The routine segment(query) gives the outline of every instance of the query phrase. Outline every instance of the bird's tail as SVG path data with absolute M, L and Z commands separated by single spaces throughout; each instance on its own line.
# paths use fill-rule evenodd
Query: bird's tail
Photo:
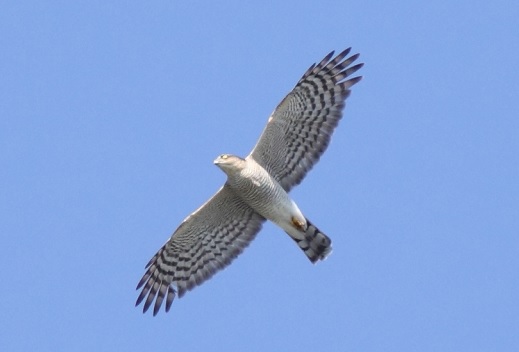
M 290 236 L 298 245 L 304 252 L 313 264 L 319 260 L 323 260 L 330 254 L 332 250 L 331 243 L 331 239 L 323 233 L 316 227 L 307 219 L 306 220 L 307 225 L 306 230 L 302 229 L 300 230 L 296 237 L 292 234 L 287 232 Z

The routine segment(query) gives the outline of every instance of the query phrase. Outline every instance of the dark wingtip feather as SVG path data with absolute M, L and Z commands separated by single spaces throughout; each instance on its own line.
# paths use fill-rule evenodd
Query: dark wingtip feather
M 147 298 L 144 304 L 143 309 L 143 313 L 147 312 L 147 311 L 153 302 L 154 298 L 154 294 L 152 293 L 150 293 Z
M 329 62 L 333 56 L 335 52 L 333 49 L 329 54 L 328 54 L 321 60 L 317 66 L 320 67 L 326 66 L 324 65 Z
M 169 312 L 170 309 L 175 296 L 175 289 L 174 291 L 173 287 L 169 286 L 168 289 L 165 308 L 166 312 Z
M 355 61 L 359 58 L 360 54 L 361 53 L 357 53 L 355 54 L 350 57 L 349 57 L 347 61 L 350 63 L 354 62 Z
M 360 81 L 362 80 L 363 76 L 358 76 L 353 78 L 352 78 L 345 82 L 346 84 L 347 82 L 349 87 L 350 87 L 354 85 Z
M 360 69 L 364 66 L 364 63 L 359 63 L 349 68 L 345 71 L 347 76 L 351 75 L 352 74 Z
M 146 295 L 147 291 L 143 289 L 139 296 L 138 297 L 136 301 L 135 306 L 137 306 L 142 302 Z
M 150 276 L 148 272 L 144 275 L 143 276 L 139 282 L 136 287 L 136 290 L 140 289 L 147 281 L 149 277 Z
M 344 50 L 336 56 L 340 57 L 342 56 L 343 57 L 347 56 L 350 52 L 351 51 L 351 47 L 349 47 L 345 49 Z

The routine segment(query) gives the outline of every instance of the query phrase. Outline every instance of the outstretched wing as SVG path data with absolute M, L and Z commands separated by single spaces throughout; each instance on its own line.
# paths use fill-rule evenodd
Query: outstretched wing
M 169 310 L 176 293 L 181 297 L 188 291 L 201 284 L 217 272 L 231 263 L 254 238 L 259 231 L 265 219 L 244 203 L 226 184 L 207 202 L 196 211 L 186 218 L 163 247 L 155 255 L 146 266 L 146 272 L 138 284 L 137 289 L 143 288 L 135 305 L 139 305 L 145 299 L 143 311 L 145 313 L 155 300 L 153 313 L 155 316 L 166 298 L 165 311 Z
M 359 54 L 344 58 L 350 53 L 350 47 L 332 59 L 334 51 L 327 55 L 320 63 L 312 65 L 303 76 L 292 91 L 284 98 L 271 115 L 265 128 L 258 142 L 249 156 L 261 165 L 288 191 L 294 186 L 300 183 L 307 173 L 319 159 L 328 146 L 332 134 L 342 116 L 342 111 L 345 105 L 345 101 L 350 93 L 350 87 L 359 81 L 362 77 L 347 78 L 363 66 L 363 63 L 349 67 L 358 58 Z

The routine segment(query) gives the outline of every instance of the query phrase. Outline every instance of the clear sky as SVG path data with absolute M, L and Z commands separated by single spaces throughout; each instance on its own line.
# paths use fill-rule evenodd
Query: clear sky
M 0 10 L 0 256 L 2 287 L 0 291 L 0 351 L 392 351 L 519 351 L 519 3 L 515 1 L 403 1 L 281 1 L 274 5 L 264 1 L 4 1 Z M 363 80 L 353 88 L 342 120 L 325 155 L 300 186 L 291 193 L 305 214 L 333 239 L 334 253 L 325 261 L 313 266 L 283 231 L 268 223 L 252 244 L 231 266 L 172 304 L 171 312 L 153 317 L 134 307 L 136 287 L 146 264 L 182 220 L 218 190 L 226 176 L 211 163 L 219 153 L 247 154 L 258 138 L 271 111 L 311 64 L 331 51 L 350 47 L 361 54 Z

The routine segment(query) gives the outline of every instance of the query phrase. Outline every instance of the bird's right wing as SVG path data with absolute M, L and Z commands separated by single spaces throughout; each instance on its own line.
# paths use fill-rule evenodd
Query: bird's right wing
M 265 219 L 247 205 L 234 193 L 230 187 L 226 184 L 208 201 L 197 210 L 186 218 L 166 243 L 155 255 L 146 266 L 147 270 L 137 286 L 137 289 L 143 288 L 136 302 L 137 306 L 144 300 L 143 312 L 146 312 L 155 300 L 153 313 L 155 316 L 166 298 L 165 311 L 169 311 L 176 292 L 180 298 L 189 290 L 209 279 L 218 271 L 230 264 L 254 238 L 260 230 Z

